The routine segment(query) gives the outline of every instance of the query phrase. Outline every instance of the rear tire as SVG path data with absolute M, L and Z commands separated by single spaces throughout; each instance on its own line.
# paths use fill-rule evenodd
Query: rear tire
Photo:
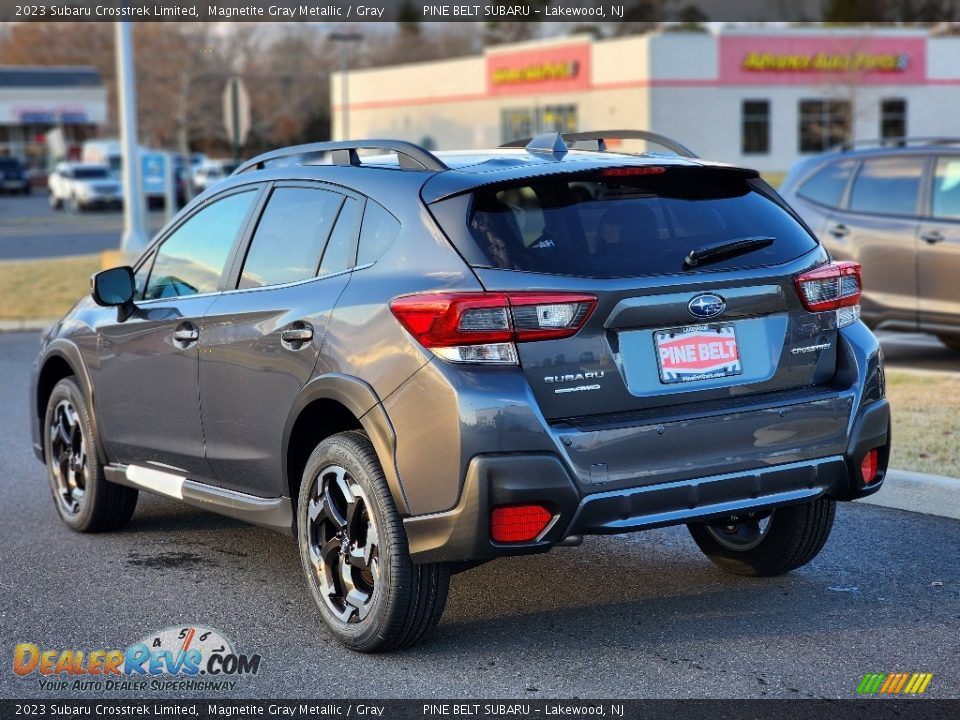
M 116 529 L 127 523 L 135 510 L 138 497 L 138 490 L 108 482 L 104 476 L 102 463 L 98 453 L 93 424 L 83 392 L 74 377 L 67 377 L 58 382 L 51 393 L 44 420 L 44 449 L 50 486 L 57 511 L 64 523 L 77 532 L 91 533 Z
M 63 205 L 62 200 L 52 193 L 48 194 L 48 200 L 51 210 L 57 211 L 62 209 Z
M 693 538 L 703 553 L 719 567 L 740 575 L 761 577 L 781 575 L 809 563 L 824 547 L 833 525 L 835 513 L 835 500 L 821 497 L 815 502 L 776 508 L 765 519 L 754 515 L 741 516 L 738 523 L 690 524 L 688 528 Z
M 336 639 L 348 647 L 361 652 L 381 652 L 412 646 L 439 620 L 446 603 L 450 573 L 444 564 L 416 565 L 411 562 L 405 532 L 375 452 L 365 432 L 351 431 L 331 436 L 318 445 L 308 460 L 302 479 L 297 512 L 298 542 L 305 578 L 324 621 Z
M 948 348 L 955 351 L 960 352 L 960 335 L 938 335 L 938 339 Z

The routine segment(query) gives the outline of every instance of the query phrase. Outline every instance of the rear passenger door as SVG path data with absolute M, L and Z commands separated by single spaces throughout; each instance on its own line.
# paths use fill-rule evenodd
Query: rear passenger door
M 920 220 L 921 188 L 927 157 L 915 156 L 874 157 L 865 159 L 855 177 L 849 193 L 846 211 L 839 214 L 835 225 L 828 227 L 827 232 L 843 233 L 850 252 L 849 258 L 862 264 L 863 289 L 862 306 L 865 319 L 875 322 L 880 319 L 894 321 L 901 326 L 915 326 L 917 319 L 917 232 Z
M 928 217 L 921 223 L 919 230 L 917 276 L 918 280 L 920 322 L 921 328 L 933 332 L 947 328 L 960 328 L 960 290 L 957 285 L 960 278 L 960 155 L 944 155 L 933 159 Z
M 330 313 L 347 284 L 356 258 L 356 243 L 364 201 L 331 187 L 307 183 L 277 183 L 270 190 L 245 252 L 239 253 L 227 288 L 207 311 L 200 350 L 200 397 L 208 460 L 220 486 L 263 497 L 276 497 L 282 494 L 281 448 L 284 428 L 294 400 L 311 375 L 319 357 Z

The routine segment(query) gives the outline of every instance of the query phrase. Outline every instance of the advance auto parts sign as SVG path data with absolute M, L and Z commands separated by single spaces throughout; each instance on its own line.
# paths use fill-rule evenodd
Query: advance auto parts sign
M 854 79 L 859 84 L 920 84 L 926 82 L 926 41 L 925 37 L 861 36 L 745 36 L 720 36 L 720 78 L 722 84 L 763 84 L 770 85 L 793 84 L 819 84 Z
M 590 49 L 588 44 L 575 44 L 508 52 L 489 51 L 486 58 L 487 68 L 487 90 L 489 95 L 527 94 L 542 91 L 548 92 L 585 89 L 590 85 Z

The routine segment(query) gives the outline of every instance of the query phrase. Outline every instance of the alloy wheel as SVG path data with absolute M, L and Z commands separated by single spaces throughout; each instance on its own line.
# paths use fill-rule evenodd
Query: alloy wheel
M 372 607 L 376 586 L 380 576 L 379 536 L 372 508 L 364 491 L 346 469 L 336 464 L 323 468 L 314 481 L 307 510 L 309 555 L 315 579 L 319 585 L 324 602 L 334 617 L 345 623 L 358 622 L 366 618 Z
M 50 466 L 55 482 L 58 500 L 65 513 L 73 516 L 79 512 L 85 497 L 88 459 L 86 443 L 79 414 L 73 404 L 65 399 L 60 401 L 54 409 L 49 430 L 50 438 Z

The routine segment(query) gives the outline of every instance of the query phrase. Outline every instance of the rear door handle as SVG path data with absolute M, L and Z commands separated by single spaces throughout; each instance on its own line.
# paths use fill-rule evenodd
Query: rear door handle
M 921 234 L 920 238 L 929 244 L 934 244 L 939 243 L 944 241 L 945 239 L 944 235 L 940 231 L 933 230 Z
M 830 228 L 828 231 L 830 234 L 837 238 L 845 237 L 850 233 L 850 229 L 846 225 L 839 223 Z
M 173 334 L 174 340 L 179 343 L 185 346 L 196 342 L 199 338 L 199 331 L 196 327 L 189 323 L 185 323 L 176 329 Z
M 313 328 L 308 324 L 301 322 L 297 322 L 280 332 L 281 343 L 290 350 L 298 350 L 313 339 L 314 333 Z

